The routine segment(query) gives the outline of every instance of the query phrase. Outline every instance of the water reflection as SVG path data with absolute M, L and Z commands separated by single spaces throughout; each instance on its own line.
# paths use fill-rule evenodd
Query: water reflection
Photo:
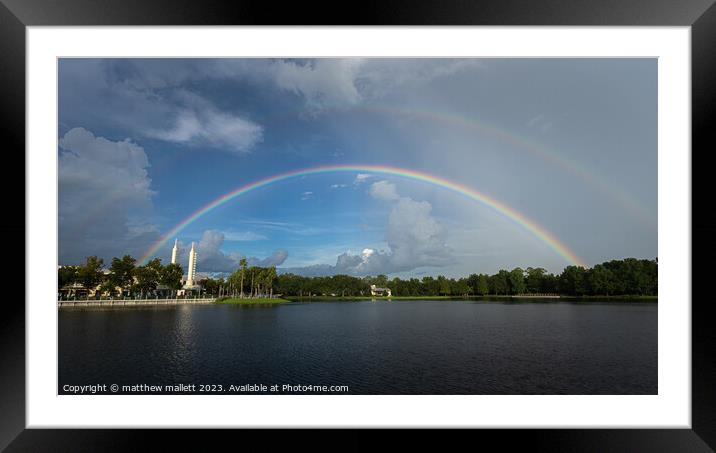
M 327 302 L 260 306 L 190 305 L 154 309 L 140 308 L 59 310 L 59 383 L 74 384 L 108 382 L 133 384 L 147 382 L 242 383 L 348 385 L 352 394 L 657 394 L 657 304 L 514 303 L 462 301 L 397 301 L 377 304 L 369 300 L 356 302 Z

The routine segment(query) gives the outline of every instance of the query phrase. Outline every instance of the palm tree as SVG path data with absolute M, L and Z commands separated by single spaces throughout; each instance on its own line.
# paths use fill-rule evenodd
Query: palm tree
M 243 298 L 243 287 L 244 275 L 246 270 L 247 264 L 247 260 L 243 257 L 240 261 L 241 276 L 241 280 L 240 297 Z
M 273 298 L 273 282 L 277 277 L 276 268 L 272 266 L 268 268 L 267 268 L 265 273 L 266 277 L 266 284 L 270 291 L 269 297 Z

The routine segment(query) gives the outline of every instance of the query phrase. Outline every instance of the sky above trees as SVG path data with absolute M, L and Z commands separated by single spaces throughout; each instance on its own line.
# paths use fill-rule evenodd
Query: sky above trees
M 109 262 L 113 256 L 140 256 L 180 221 L 218 197 L 244 185 L 280 173 L 324 165 L 385 165 L 425 172 L 487 194 L 542 226 L 589 264 L 627 257 L 651 259 L 657 256 L 657 68 L 656 59 L 188 59 L 61 59 L 59 63 L 59 264 L 78 264 L 94 254 Z M 405 277 L 435 275 L 457 276 L 531 266 L 557 272 L 570 263 L 534 235 L 496 210 L 437 186 L 396 176 L 357 172 L 339 172 L 293 178 L 242 195 L 198 218 L 179 234 L 180 262 L 185 268 L 191 241 L 198 242 L 199 273 L 234 272 L 241 258 L 256 266 L 277 266 L 279 271 L 307 275 L 389 275 Z M 173 238 L 156 255 L 168 263 Z

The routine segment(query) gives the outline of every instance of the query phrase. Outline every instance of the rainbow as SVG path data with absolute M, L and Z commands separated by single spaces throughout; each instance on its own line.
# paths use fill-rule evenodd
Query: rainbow
M 447 189 L 488 206 L 510 219 L 527 230 L 571 264 L 587 267 L 584 261 L 548 231 L 516 210 L 501 202 L 467 186 L 426 173 L 402 168 L 378 165 L 330 165 L 295 170 L 268 177 L 237 188 L 215 199 L 199 209 L 178 223 L 150 247 L 140 259 L 140 263 L 145 263 L 150 257 L 154 256 L 163 245 L 189 225 L 212 210 L 240 196 L 255 190 L 281 181 L 304 176 L 340 172 L 375 173 L 400 177 L 432 184 Z
M 614 182 L 606 180 L 588 168 L 545 146 L 530 138 L 523 136 L 480 119 L 446 111 L 424 109 L 416 107 L 400 107 L 387 104 L 375 103 L 368 105 L 352 106 L 348 108 L 336 108 L 323 110 L 319 113 L 324 115 L 357 111 L 362 111 L 367 113 L 401 117 L 409 119 L 414 119 L 442 126 L 476 132 L 482 136 L 489 137 L 497 141 L 511 146 L 518 150 L 523 150 L 533 157 L 569 175 L 584 184 L 608 196 L 624 209 L 625 213 L 633 217 L 649 228 L 653 228 L 655 224 L 655 215 L 645 208 L 643 204 Z M 282 122 L 303 112 L 284 113 L 268 120 L 267 124 L 280 128 Z
M 553 166 L 570 175 L 582 183 L 588 185 L 612 198 L 623 207 L 626 212 L 639 220 L 645 225 L 650 227 L 654 227 L 654 216 L 628 192 L 619 188 L 613 181 L 608 182 L 598 176 L 592 171 L 532 140 L 478 119 L 447 112 L 398 107 L 378 104 L 374 106 L 357 107 L 369 112 L 397 115 L 409 118 L 417 118 L 428 122 L 475 131 L 483 135 L 526 151 L 536 158 Z

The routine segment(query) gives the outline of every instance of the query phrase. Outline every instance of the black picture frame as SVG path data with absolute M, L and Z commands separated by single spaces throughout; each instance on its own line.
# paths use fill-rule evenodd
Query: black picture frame
M 388 0 L 327 8 L 298 2 L 282 4 L 279 8 L 266 2 L 240 0 L 233 2 L 170 0 L 148 2 L 136 0 L 64 0 L 0 0 L 0 110 L 6 156 L 5 177 L 24 175 L 25 123 L 25 30 L 27 26 L 110 25 L 466 25 L 691 26 L 692 36 L 692 209 L 692 242 L 700 245 L 692 248 L 693 263 L 713 256 L 716 228 L 716 213 L 713 209 L 695 210 L 696 199 L 710 195 L 709 166 L 703 165 L 716 135 L 708 117 L 716 108 L 716 8 L 712 0 L 664 1 L 642 0 L 544 0 L 539 2 L 520 0 L 465 1 L 455 0 L 431 2 Z M 711 326 L 708 297 L 694 297 L 692 304 L 692 429 L 616 429 L 470 430 L 471 443 L 497 440 L 502 446 L 527 445 L 533 450 L 567 451 L 716 451 L 716 337 Z M 0 318 L 0 447 L 12 451 L 89 451 L 138 450 L 147 445 L 146 441 L 170 438 L 189 450 L 192 444 L 213 445 L 218 437 L 237 437 L 227 432 L 160 430 L 53 430 L 25 429 L 25 305 L 5 301 Z M 0 225 L 7 238 L 25 235 L 24 200 L 12 195 L 4 200 L 4 207 L 14 215 L 4 217 Z M 375 442 L 357 433 L 334 430 L 342 438 L 339 450 L 375 447 Z M 694 296 L 709 279 L 708 267 L 693 265 L 692 276 Z M 393 439 L 404 447 L 406 442 L 431 446 L 424 433 L 415 431 L 405 435 L 398 433 Z M 276 445 L 265 434 L 242 431 L 240 443 L 260 438 L 264 445 Z M 310 434 L 305 431 L 295 431 L 284 437 L 299 445 Z M 15 259 L 11 269 L 2 270 L 17 276 L 19 264 Z M 324 443 L 333 450 L 336 444 Z

